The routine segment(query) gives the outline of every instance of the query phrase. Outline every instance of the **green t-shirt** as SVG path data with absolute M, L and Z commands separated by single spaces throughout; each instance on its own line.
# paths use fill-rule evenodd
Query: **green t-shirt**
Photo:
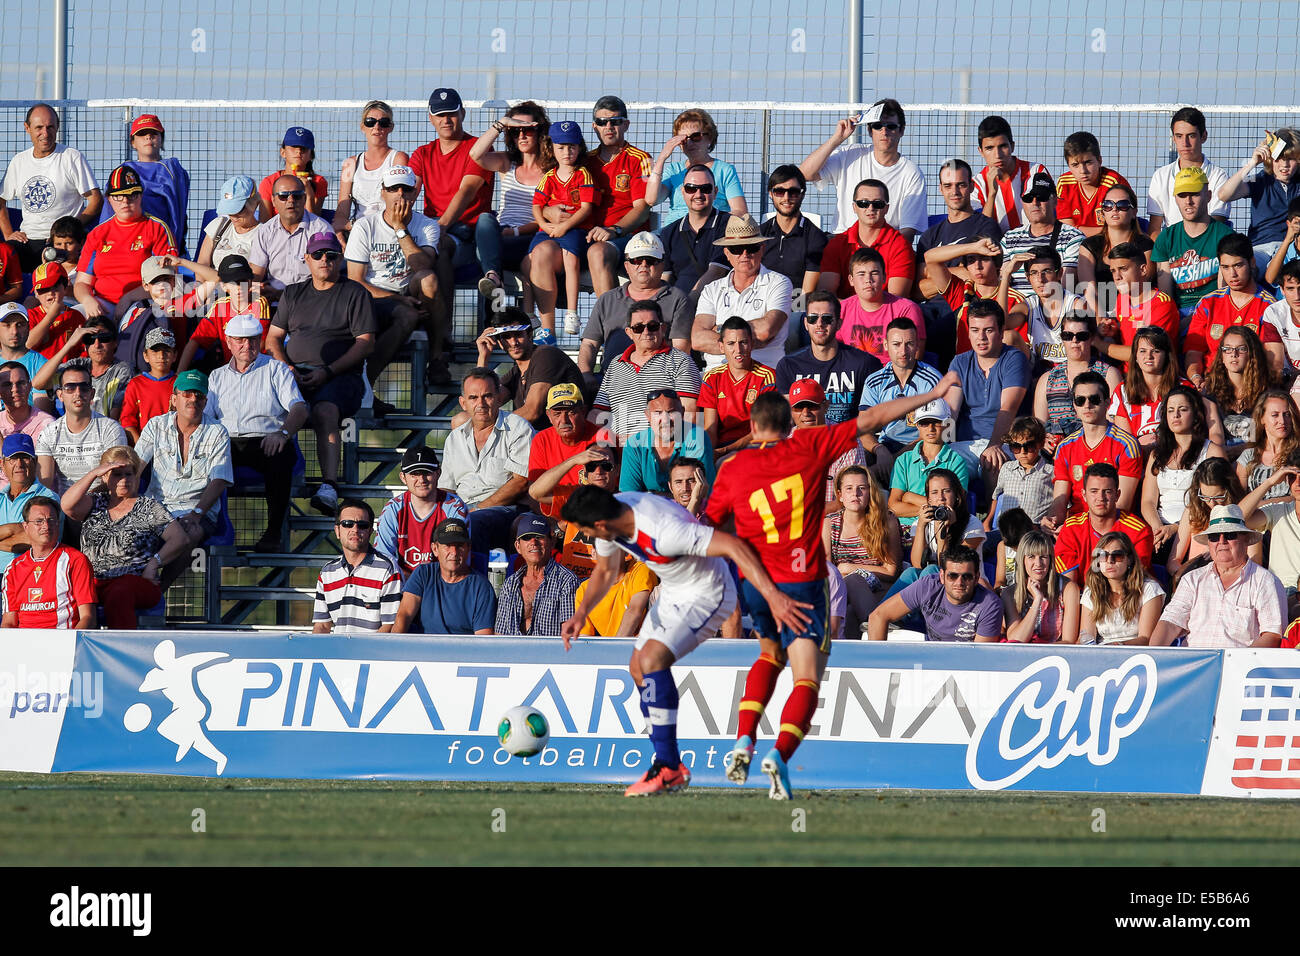
M 1168 262 L 1175 286 L 1175 301 L 1184 315 L 1194 309 L 1203 296 L 1217 288 L 1219 265 L 1217 247 L 1222 238 L 1233 233 L 1231 227 L 1216 218 L 1201 235 L 1193 239 L 1188 237 L 1183 221 L 1162 229 L 1155 242 L 1151 255 L 1152 262 Z
M 944 445 L 932 461 L 928 463 L 921 458 L 919 443 L 895 459 L 891 474 L 891 487 L 924 496 L 927 476 L 935 468 L 945 468 L 955 473 L 960 480 L 964 489 L 969 490 L 969 471 L 966 461 L 949 445 Z M 913 526 L 917 517 L 901 517 L 897 520 L 904 526 Z

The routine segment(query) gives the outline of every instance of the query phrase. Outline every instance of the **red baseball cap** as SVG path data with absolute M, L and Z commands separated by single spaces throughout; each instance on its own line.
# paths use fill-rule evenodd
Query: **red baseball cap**
M 155 131 L 161 134 L 166 134 L 159 118 L 153 114 L 142 114 L 133 121 L 130 128 L 130 136 L 133 137 L 137 134 L 144 131 Z
M 67 274 L 60 262 L 53 261 L 41 263 L 33 273 L 33 289 L 36 293 L 50 290 L 57 286 L 59 282 L 67 280 Z
M 792 407 L 802 404 L 810 403 L 820 405 L 825 402 L 826 398 L 823 389 L 815 379 L 806 378 L 797 380 L 790 388 L 789 401 Z

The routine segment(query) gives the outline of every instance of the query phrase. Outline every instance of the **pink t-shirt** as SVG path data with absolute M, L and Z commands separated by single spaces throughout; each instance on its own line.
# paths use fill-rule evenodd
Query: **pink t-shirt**
M 837 339 L 844 344 L 854 347 L 873 355 L 884 364 L 888 364 L 889 359 L 885 349 L 886 329 L 890 322 L 898 318 L 910 319 L 916 327 L 918 339 L 918 354 L 924 351 L 926 332 L 924 320 L 917 304 L 908 299 L 885 292 L 882 305 L 875 311 L 869 312 L 864 309 L 856 295 L 841 300 L 841 327 L 837 334 Z

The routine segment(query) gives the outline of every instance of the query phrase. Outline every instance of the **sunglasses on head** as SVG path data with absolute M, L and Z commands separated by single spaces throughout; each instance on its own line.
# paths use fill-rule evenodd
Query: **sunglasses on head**
M 308 254 L 313 259 L 317 261 L 323 260 L 327 262 L 334 262 L 340 258 L 340 252 L 329 250 L 317 250 Z
M 359 528 L 361 530 L 366 531 L 370 530 L 372 526 L 372 522 L 368 520 L 363 520 L 346 519 L 337 521 L 338 526 L 345 529 Z
M 889 204 L 887 201 L 878 199 L 855 199 L 854 204 L 859 208 L 865 209 L 870 208 L 880 210 L 887 208 Z
M 645 323 L 632 324 L 628 326 L 629 330 L 634 334 L 641 334 L 645 332 L 657 332 L 663 327 L 663 323 L 657 320 L 653 320 Z
M 1105 211 L 1128 211 L 1134 209 L 1134 203 L 1129 200 L 1103 200 L 1100 207 Z
M 598 118 L 593 120 L 594 125 L 598 127 L 614 126 L 618 127 L 626 125 L 630 122 L 627 117 L 610 117 L 606 118 Z
M 368 128 L 372 128 L 376 126 L 382 129 L 391 129 L 394 124 L 392 119 L 387 117 L 366 117 L 363 121 L 363 125 Z
M 706 183 L 702 184 L 684 184 L 682 188 L 688 194 L 702 193 L 707 195 L 714 191 L 714 185 Z
M 1086 331 L 1078 331 L 1074 332 L 1064 331 L 1060 333 L 1061 342 L 1068 342 L 1073 341 L 1084 342 L 1089 341 L 1092 337 L 1092 333 Z
M 873 132 L 884 130 L 890 132 L 896 132 L 901 129 L 900 124 L 892 122 L 891 123 L 881 122 L 874 122 L 867 125 L 869 130 Z
M 1093 393 L 1086 395 L 1076 395 L 1073 400 L 1075 407 L 1094 406 L 1100 406 L 1103 400 L 1101 395 Z
M 784 187 L 779 186 L 770 188 L 770 193 L 775 197 L 780 198 L 788 196 L 795 197 L 803 195 L 806 191 L 800 187 Z
M 1021 443 L 1017 442 L 1007 441 L 1008 447 L 1015 453 L 1023 451 L 1030 451 L 1036 449 L 1039 444 L 1037 441 L 1030 441 Z
M 1238 539 L 1240 532 L 1215 532 L 1207 534 L 1207 540 L 1212 543 L 1217 543 L 1221 540 L 1228 542 L 1234 542 Z
M 305 198 L 305 190 L 293 190 L 291 191 L 280 191 L 274 193 L 275 197 L 283 201 L 296 201 Z

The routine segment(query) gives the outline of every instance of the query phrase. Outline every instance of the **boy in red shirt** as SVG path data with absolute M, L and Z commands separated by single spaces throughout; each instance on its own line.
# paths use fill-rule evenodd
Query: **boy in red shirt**
M 1238 233 L 1231 233 L 1220 240 L 1217 247 L 1220 276 L 1225 288 L 1204 295 L 1191 318 L 1183 345 L 1184 358 L 1187 375 L 1197 387 L 1201 387 L 1204 370 L 1213 362 L 1225 330 L 1234 326 L 1247 326 L 1257 333 L 1274 367 L 1283 367 L 1286 360 L 1285 349 L 1275 325 L 1262 322 L 1263 313 L 1277 300 L 1257 285 L 1254 276 L 1254 254 L 1252 245 L 1247 237 Z
M 260 294 L 260 288 L 245 257 L 237 254 L 225 256 L 218 270 L 218 276 L 224 296 L 216 301 L 205 317 L 196 324 L 183 348 L 178 368 L 182 371 L 194 367 L 200 349 L 206 350 L 205 363 L 213 367 L 230 362 L 232 355 L 225 334 L 225 325 L 235 315 L 250 314 L 262 324 L 264 343 L 270 322 L 270 304 L 266 297 Z
M 1069 171 L 1061 175 L 1057 182 L 1058 207 L 1057 216 L 1062 223 L 1075 226 L 1087 236 L 1098 234 L 1103 227 L 1100 204 L 1107 191 L 1114 186 L 1121 185 L 1131 188 L 1122 175 L 1102 165 L 1099 143 L 1092 133 L 1080 130 L 1067 137 L 1064 144 L 1064 158 Z
M 1115 313 L 1119 342 L 1106 345 L 1107 358 L 1123 363 L 1123 369 L 1127 371 L 1133 341 L 1138 329 L 1153 325 L 1165 331 L 1172 343 L 1178 343 L 1180 328 L 1180 317 L 1177 305 L 1171 297 L 1143 281 L 1142 273 L 1146 263 L 1146 253 L 1133 243 L 1125 242 L 1113 247 L 1108 257 L 1117 293 Z
M 175 379 L 176 342 L 173 333 L 165 328 L 153 328 L 146 334 L 143 356 L 150 370 L 133 378 L 126 386 L 120 418 L 120 422 L 134 444 L 139 439 L 142 428 L 154 417 L 168 413 Z
M 73 332 L 87 321 L 85 315 L 79 308 L 69 308 L 67 300 L 69 285 L 66 272 L 59 262 L 44 262 L 33 272 L 33 289 L 38 305 L 27 310 L 30 330 L 27 347 L 35 349 L 47 358 L 52 358 L 62 347 Z

